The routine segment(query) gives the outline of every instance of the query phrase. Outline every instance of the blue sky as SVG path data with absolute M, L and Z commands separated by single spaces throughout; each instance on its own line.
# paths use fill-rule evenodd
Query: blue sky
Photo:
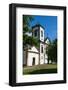
M 45 29 L 45 38 L 48 37 L 49 37 L 51 41 L 55 39 L 56 37 L 57 39 L 57 16 L 36 16 L 35 14 L 34 19 L 30 24 L 31 27 L 38 23 L 42 25 Z

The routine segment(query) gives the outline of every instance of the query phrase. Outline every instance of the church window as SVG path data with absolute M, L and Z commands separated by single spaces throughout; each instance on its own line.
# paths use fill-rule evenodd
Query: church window
M 43 46 L 41 46 L 41 53 L 43 53 Z
M 37 36 L 37 30 L 35 30 L 35 36 Z
M 41 31 L 41 37 L 43 37 L 43 31 Z

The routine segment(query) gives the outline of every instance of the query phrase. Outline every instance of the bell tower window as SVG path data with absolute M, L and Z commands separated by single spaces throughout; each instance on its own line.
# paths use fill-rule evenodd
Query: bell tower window
M 34 33 L 35 37 L 37 37 L 37 31 L 36 29 Z
M 43 31 L 41 31 L 41 37 L 43 37 Z

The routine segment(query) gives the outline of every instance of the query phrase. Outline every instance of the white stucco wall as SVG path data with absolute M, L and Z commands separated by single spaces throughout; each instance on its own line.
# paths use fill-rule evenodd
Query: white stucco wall
M 32 66 L 33 60 L 34 56 L 35 58 L 35 65 L 38 65 L 39 63 L 39 54 L 28 52 L 28 57 L 27 62 L 27 66 Z
M 44 31 L 42 27 L 40 27 L 40 40 L 43 41 L 44 41 Z M 41 31 L 43 31 L 43 37 L 41 37 Z
M 49 64 L 53 63 L 51 62 L 53 61 L 49 60 Z
M 44 54 L 45 58 L 45 61 L 44 59 L 46 65 L 48 62 L 48 57 L 46 53 L 46 49 L 47 45 L 46 43 L 44 46 L 45 52 L 44 50 L 45 54 L 44 52 L 45 56 Z
M 45 64 L 49 63 L 48 62 L 48 57 L 46 53 L 45 55 Z
M 44 44 L 40 43 L 40 64 L 44 64 Z M 41 46 L 43 46 L 43 53 L 41 53 Z
M 23 63 L 25 66 L 26 62 L 26 51 L 23 51 Z
M 48 64 L 48 60 L 49 59 L 45 58 L 45 64 Z
M 33 60 L 34 57 L 35 59 L 35 65 L 38 65 L 39 63 L 39 53 L 37 49 L 33 46 L 34 47 L 30 47 L 32 48 L 28 50 L 28 55 L 27 62 L 27 66 L 32 66 Z

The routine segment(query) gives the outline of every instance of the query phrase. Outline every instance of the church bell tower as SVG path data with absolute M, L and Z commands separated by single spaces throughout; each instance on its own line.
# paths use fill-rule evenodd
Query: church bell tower
M 38 44 L 39 42 L 39 64 L 44 64 L 44 27 L 39 24 L 36 24 L 36 25 L 32 27 L 32 36 L 38 39 L 39 40 Z

